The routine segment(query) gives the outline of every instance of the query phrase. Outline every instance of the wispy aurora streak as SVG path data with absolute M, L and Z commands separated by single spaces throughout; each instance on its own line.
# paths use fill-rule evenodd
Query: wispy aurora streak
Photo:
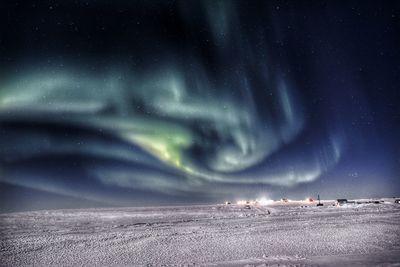
M 202 195 L 233 194 L 240 191 L 243 186 L 256 187 L 260 185 L 290 187 L 314 181 L 340 161 L 345 139 L 334 122 L 328 122 L 330 127 L 311 134 L 307 130 L 307 110 L 302 94 L 302 88 L 283 69 L 288 65 L 284 62 L 275 63 L 265 35 L 267 25 L 254 21 L 256 36 L 241 29 L 238 10 L 232 2 L 219 2 L 215 5 L 205 4 L 203 26 L 210 31 L 210 40 L 215 43 L 213 64 L 209 63 L 196 51 L 178 53 L 167 46 L 161 59 L 141 67 L 127 67 L 114 62 L 105 68 L 94 72 L 89 68 L 64 60 L 61 70 L 42 66 L 40 62 L 27 65 L 23 71 L 0 80 L 0 122 L 2 133 L 0 156 L 0 179 L 6 182 L 74 196 L 74 184 L 66 186 L 54 176 L 58 166 L 77 159 L 66 179 L 76 176 L 75 171 L 90 181 L 107 186 L 155 192 L 170 195 L 189 195 L 194 193 Z M 188 27 L 192 27 L 192 11 L 182 4 L 181 15 Z M 313 145 L 298 141 L 300 136 L 310 136 Z M 46 163 L 49 158 L 57 163 Z M 103 198 L 100 192 L 95 198 Z M 79 188 L 84 193 L 90 190 Z
M 78 136 L 77 143 L 67 140 L 63 144 L 51 137 L 56 134 L 29 128 L 17 133 L 34 143 L 34 148 L 17 146 L 11 141 L 12 148 L 5 149 L 2 159 L 16 161 L 20 159 L 54 153 L 58 154 L 74 152 L 86 155 L 94 154 L 117 160 L 122 160 L 159 169 L 160 165 L 174 175 L 181 176 L 198 181 L 199 186 L 212 188 L 213 182 L 224 183 L 285 185 L 289 186 L 301 183 L 314 181 L 322 172 L 335 164 L 340 158 L 340 143 L 333 137 L 320 136 L 320 146 L 315 151 L 309 151 L 311 156 L 301 160 L 303 166 L 296 166 L 296 160 L 292 160 L 294 166 L 288 170 L 286 166 L 280 167 L 268 158 L 273 153 L 279 154 L 281 149 L 291 145 L 291 141 L 300 134 L 304 126 L 303 116 L 299 110 L 300 100 L 296 99 L 287 85 L 281 80 L 275 94 L 276 99 L 274 107 L 262 106 L 270 114 L 278 114 L 279 120 L 273 119 L 273 115 L 261 117 L 256 104 L 249 95 L 233 98 L 226 88 L 213 89 L 206 80 L 193 89 L 182 77 L 186 75 L 184 71 L 168 75 L 168 78 L 156 76 L 141 80 L 111 77 L 101 79 L 85 76 L 84 80 L 73 71 L 56 74 L 23 74 L 15 80 L 2 85 L 0 106 L 2 122 L 9 120 L 48 123 L 60 123 L 84 129 L 88 128 L 109 133 L 117 139 L 139 148 L 131 152 L 129 147 L 109 145 L 107 140 L 86 141 Z M 88 168 L 97 175 L 101 171 L 92 171 L 98 168 L 108 175 L 105 179 L 102 173 L 100 180 L 109 184 L 121 185 L 121 172 L 125 181 L 124 186 L 136 187 L 141 186 L 154 190 L 173 190 L 174 186 L 163 186 L 162 180 L 169 180 L 171 175 L 158 177 L 154 183 L 137 183 L 138 177 L 152 176 L 152 173 L 145 175 L 135 172 L 132 167 L 104 170 L 104 167 L 91 164 Z M 246 85 L 238 84 L 238 91 L 252 91 Z M 321 148 L 325 154 L 325 160 L 317 160 Z M 199 190 L 194 184 L 184 190 Z M 297 156 L 282 154 L 282 158 L 292 158 Z M 251 170 L 255 166 L 262 167 L 262 171 Z M 159 170 L 153 176 L 160 176 Z M 129 179 L 136 182 L 129 183 Z

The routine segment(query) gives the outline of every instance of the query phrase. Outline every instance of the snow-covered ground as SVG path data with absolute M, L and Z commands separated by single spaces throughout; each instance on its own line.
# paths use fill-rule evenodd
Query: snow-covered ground
M 306 266 L 310 265 L 349 266 L 400 266 L 400 204 L 394 204 L 393 201 L 380 204 L 357 204 L 340 207 L 333 207 L 331 202 L 326 202 L 322 208 L 300 202 L 290 203 L 276 203 L 265 206 L 253 206 L 250 210 L 238 205 L 221 205 L 170 207 L 105 209 L 59 210 L 0 214 L 0 265 L 11 266 L 34 265 L 66 265 L 70 266 L 87 265 L 144 265 L 157 266 L 164 265 L 244 266 Z

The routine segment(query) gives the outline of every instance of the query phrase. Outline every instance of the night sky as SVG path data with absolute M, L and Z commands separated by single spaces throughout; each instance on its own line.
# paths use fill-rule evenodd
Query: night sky
M 54 208 L 73 208 L 107 206 L 128 206 L 212 203 L 243 198 L 302 198 L 319 194 L 326 199 L 340 198 L 391 197 L 400 194 L 400 1 L 376 1 L 82 1 L 10 1 L 0 2 L 0 211 Z

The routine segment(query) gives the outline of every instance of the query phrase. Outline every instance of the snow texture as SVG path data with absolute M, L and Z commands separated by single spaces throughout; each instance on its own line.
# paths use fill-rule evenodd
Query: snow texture
M 339 207 L 332 206 L 333 202 L 325 202 L 324 207 L 317 207 L 313 204 L 295 203 L 276 203 L 266 206 L 253 206 L 249 209 L 236 205 L 221 205 L 166 207 L 63 210 L 54 210 L 0 214 L 0 266 L 25 266 L 29 265 L 50 266 L 80 266 L 84 265 L 97 266 L 123 265 L 146 266 L 321 266 L 400 266 L 400 204 L 394 204 L 393 200 L 379 204 L 356 204 Z

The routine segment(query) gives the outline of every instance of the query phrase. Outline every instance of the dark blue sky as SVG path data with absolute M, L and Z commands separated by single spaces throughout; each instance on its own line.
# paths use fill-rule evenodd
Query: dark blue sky
M 322 198 L 395 196 L 400 194 L 400 108 L 398 104 L 400 97 L 400 4 L 393 1 L 89 1 L 1 1 L 0 8 L 0 192 L 1 210 L 24 210 L 44 208 L 208 203 L 245 197 L 300 198 L 321 194 Z

